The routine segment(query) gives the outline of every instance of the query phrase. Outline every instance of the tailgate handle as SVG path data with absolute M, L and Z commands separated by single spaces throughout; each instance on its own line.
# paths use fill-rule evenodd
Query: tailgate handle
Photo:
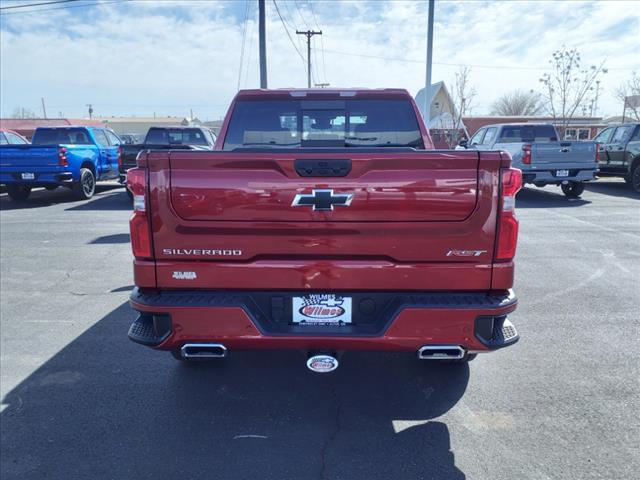
M 351 159 L 296 159 L 294 162 L 296 172 L 302 177 L 345 177 L 351 172 Z

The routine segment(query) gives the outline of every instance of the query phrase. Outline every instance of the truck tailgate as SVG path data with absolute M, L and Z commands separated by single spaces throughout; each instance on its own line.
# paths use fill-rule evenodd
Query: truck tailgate
M 556 166 L 564 168 L 575 166 L 580 166 L 584 167 L 590 164 L 595 168 L 596 159 L 595 142 L 585 142 L 576 141 L 572 142 L 555 142 L 533 143 L 532 164 Z
M 24 168 L 33 167 L 54 166 L 58 166 L 58 146 L 51 146 L 29 145 L 22 145 L 2 146 L 0 149 L 0 166 L 4 168 L 11 167 L 15 167 L 21 170 Z
M 492 261 L 495 239 L 500 165 L 506 165 L 498 152 L 456 151 L 421 151 L 368 153 L 343 150 L 338 153 L 299 152 L 271 153 L 223 152 L 150 152 L 139 162 L 148 166 L 151 219 L 157 288 L 252 289 L 405 289 L 409 290 L 468 289 L 486 290 L 491 287 Z M 332 210 L 314 211 L 312 205 L 292 206 L 297 194 L 312 197 L 314 190 L 332 190 L 335 195 L 353 195 L 349 206 L 337 205 Z M 331 161 L 350 160 L 351 170 L 344 176 L 301 176 L 296 160 Z
M 183 220 L 206 221 L 299 222 L 347 222 L 464 221 L 476 207 L 478 156 L 472 153 L 452 159 L 450 154 L 436 153 L 416 153 L 397 155 L 352 154 L 348 156 L 344 154 L 299 154 L 294 158 L 280 158 L 276 155 L 232 153 L 197 154 L 174 151 L 170 153 L 171 202 L 176 214 Z M 292 208 L 292 202 L 297 194 L 312 194 L 314 189 L 331 189 L 336 194 L 352 194 L 349 207 L 334 206 L 333 210 L 323 211 L 307 207 Z M 320 178 L 316 176 L 302 177 L 296 169 L 296 161 L 299 165 L 330 164 L 332 160 L 345 160 L 352 165 L 348 175 Z

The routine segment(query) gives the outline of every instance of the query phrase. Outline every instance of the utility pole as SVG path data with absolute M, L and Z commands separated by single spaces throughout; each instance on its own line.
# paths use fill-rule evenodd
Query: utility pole
M 93 109 L 93 105 L 91 104 L 86 104 L 86 105 L 88 108 L 89 118 L 92 119 Z
M 431 99 L 430 94 L 431 88 L 432 66 L 433 35 L 434 13 L 434 6 L 435 0 L 429 0 L 428 7 L 428 27 L 427 48 L 426 71 L 425 99 L 424 102 L 424 122 L 427 129 L 429 128 L 430 118 L 430 103 Z
M 259 12 L 259 51 L 260 73 L 260 88 L 265 89 L 267 88 L 267 71 L 266 48 L 266 40 L 265 17 L 265 0 L 258 0 Z
M 322 35 L 322 31 L 316 31 L 309 30 L 305 31 L 296 31 L 296 34 L 301 35 L 305 35 L 307 38 L 307 66 L 308 84 L 308 88 L 311 88 L 311 77 L 312 79 L 311 72 L 311 37 L 315 35 Z
M 45 98 L 41 97 L 42 107 L 44 118 L 45 119 L 47 119 L 47 115 L 46 112 L 44 99 Z

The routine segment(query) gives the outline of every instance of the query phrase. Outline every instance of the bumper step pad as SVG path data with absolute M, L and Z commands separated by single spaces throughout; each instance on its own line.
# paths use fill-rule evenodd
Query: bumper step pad
M 506 315 L 495 317 L 478 317 L 476 320 L 475 333 L 476 337 L 487 347 L 492 350 L 502 348 L 516 343 L 519 339 L 519 335 L 516 328 Z
M 143 313 L 139 315 L 130 327 L 128 334 L 129 339 L 137 343 L 148 346 L 157 346 L 167 339 L 171 333 L 171 321 L 169 315 L 156 315 Z

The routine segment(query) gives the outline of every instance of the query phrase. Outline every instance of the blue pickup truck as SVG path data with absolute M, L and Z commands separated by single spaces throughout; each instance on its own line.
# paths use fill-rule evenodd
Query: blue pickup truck
M 15 201 L 26 201 L 34 187 L 44 187 L 50 190 L 63 186 L 71 189 L 79 199 L 87 199 L 94 196 L 96 181 L 103 180 L 117 179 L 121 152 L 121 141 L 115 133 L 108 129 L 97 127 L 69 126 L 71 127 L 45 127 L 36 129 L 31 144 L 19 145 L 0 145 L 0 184 L 6 185 L 8 195 Z

